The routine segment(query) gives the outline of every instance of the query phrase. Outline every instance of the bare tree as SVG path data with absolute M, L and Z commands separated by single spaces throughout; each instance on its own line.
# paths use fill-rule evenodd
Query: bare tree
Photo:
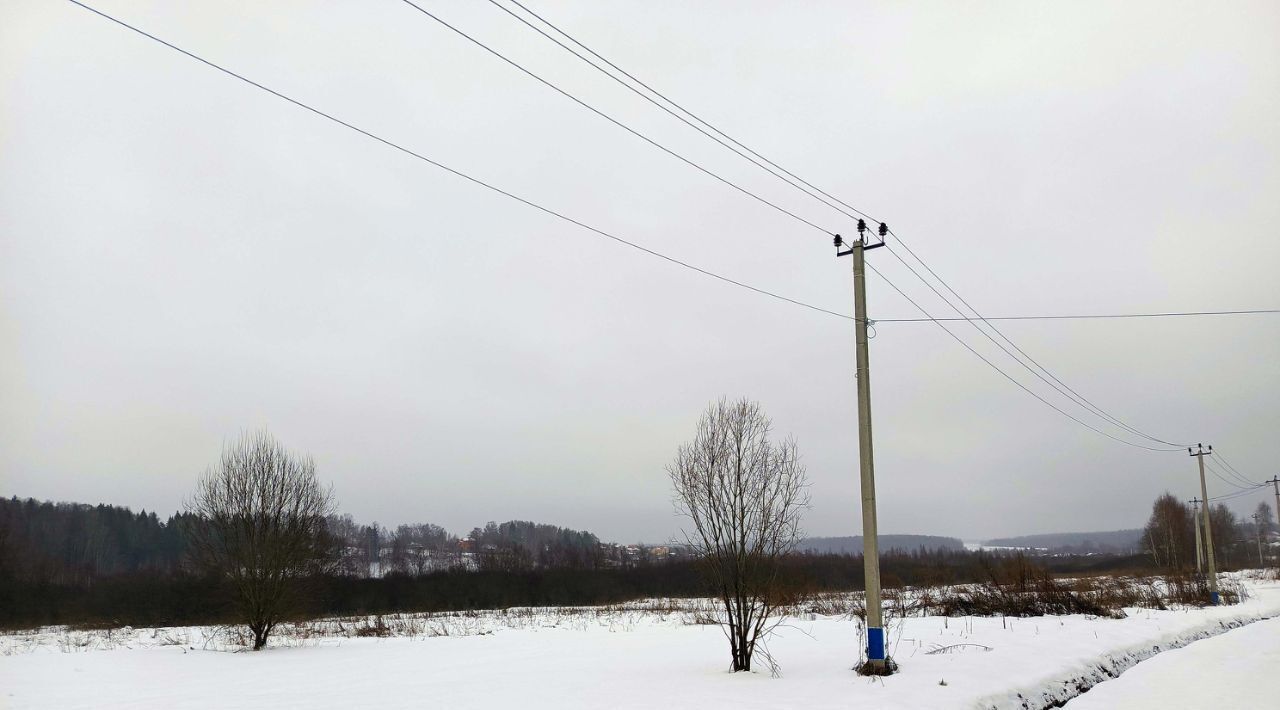
M 1218 503 L 1212 507 L 1210 514 L 1210 524 L 1218 571 L 1232 569 L 1233 552 L 1239 547 L 1241 538 L 1238 518 L 1224 503 Z
M 1157 498 L 1153 505 L 1152 511 L 1144 531 L 1144 542 L 1156 565 L 1176 569 L 1187 567 L 1195 561 L 1193 513 L 1186 505 L 1170 493 L 1166 492 Z M 1218 534 L 1215 526 L 1214 535 Z
M 237 442 L 225 447 L 218 467 L 207 470 L 184 507 L 196 517 L 190 528 L 190 548 L 195 562 L 230 581 L 243 617 L 254 636 L 254 650 L 261 649 L 307 577 L 327 570 L 333 559 L 333 547 L 327 539 L 325 519 L 335 508 L 331 489 L 321 487 L 316 477 L 313 459 L 290 452 L 266 431 L 243 435 Z
M 350 514 L 332 514 L 326 517 L 325 525 L 333 557 L 337 559 L 334 572 L 343 576 L 358 577 L 367 577 L 368 567 L 366 560 L 366 546 L 361 543 L 364 539 L 362 526 L 356 523 Z
M 777 626 L 783 590 L 779 577 L 780 558 L 794 549 L 801 537 L 800 515 L 809 506 L 806 477 L 793 439 L 774 444 L 770 439 L 771 424 L 757 403 L 744 399 L 733 403 L 723 399 L 709 406 L 699 422 L 694 440 L 681 446 L 668 470 L 674 487 L 677 512 L 689 518 L 694 532 L 685 531 L 686 542 L 700 562 L 717 598 L 717 618 L 730 643 L 733 671 L 750 671 L 757 646 Z

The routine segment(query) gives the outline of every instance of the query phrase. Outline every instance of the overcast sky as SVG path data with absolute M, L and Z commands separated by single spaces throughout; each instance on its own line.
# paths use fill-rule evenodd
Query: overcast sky
M 0 494 L 174 511 L 227 439 L 260 426 L 313 457 L 347 513 L 386 525 L 430 520 L 461 534 L 489 520 L 528 519 L 593 530 L 604 539 L 662 541 L 677 532 L 665 467 L 709 401 L 724 395 L 759 399 L 780 434 L 797 438 L 813 487 L 805 529 L 816 536 L 860 533 L 852 323 L 721 283 L 604 239 L 485 190 L 241 83 L 64 1 L 6 0 L 0 6 Z M 888 224 L 954 288 L 986 316 L 1280 308 L 1280 6 L 1273 2 L 899 3 L 529 2 L 525 3 L 613 61 L 771 159 Z M 374 133 L 599 228 L 724 275 L 841 313 L 853 312 L 849 259 L 836 260 L 828 237 L 702 174 L 548 89 L 400 2 L 89 2 L 101 10 Z M 1198 494 L 1193 458 L 1126 447 L 1080 426 L 1021 391 L 930 323 L 877 325 L 871 347 L 877 485 L 882 532 L 983 536 L 1142 526 L 1157 493 Z M 1005 322 L 1000 330 L 1070 386 L 1121 420 L 1167 441 L 1213 443 L 1244 475 L 1261 481 L 1280 470 L 1280 315 L 1184 319 Z M 851 222 L 677 123 L 486 2 L 423 0 L 424 7 L 661 143 L 830 231 L 853 233 Z M 1125 435 L 1037 382 L 963 322 L 953 331 L 1049 401 L 1111 434 Z M 936 316 L 955 315 L 884 249 L 868 260 Z M 871 318 L 918 317 L 914 308 L 876 276 L 868 282 Z M 1211 477 L 1211 496 L 1233 490 Z M 1270 496 L 1245 496 L 1242 511 Z

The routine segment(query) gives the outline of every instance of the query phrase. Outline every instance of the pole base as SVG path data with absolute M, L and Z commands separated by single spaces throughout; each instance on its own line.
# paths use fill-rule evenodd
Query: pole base
M 1211 604 L 1215 606 L 1220 605 L 1221 602 L 1219 593 L 1215 591 L 1216 592 L 1211 592 Z
M 867 635 L 866 660 L 854 670 L 860 675 L 871 676 L 885 676 L 894 674 L 898 668 L 896 663 L 887 656 L 884 629 L 880 627 L 869 627 L 866 629 Z
M 899 669 L 898 664 L 891 658 L 885 658 L 865 661 L 855 669 L 857 674 L 863 676 L 889 676 L 897 673 Z

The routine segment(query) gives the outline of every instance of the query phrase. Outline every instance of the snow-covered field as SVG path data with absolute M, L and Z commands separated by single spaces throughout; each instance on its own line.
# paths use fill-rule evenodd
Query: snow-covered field
M 603 609 L 519 610 L 473 614 L 405 616 L 385 619 L 393 637 L 360 637 L 354 630 L 372 627 L 368 619 L 333 621 L 292 630 L 262 653 L 243 652 L 227 633 L 200 627 L 79 632 L 56 628 L 0 637 L 0 706 L 66 708 L 310 707 L 591 708 L 897 708 L 1044 707 L 1066 699 L 1154 654 L 1266 617 L 1280 615 L 1280 583 L 1249 581 L 1250 598 L 1238 606 L 1174 611 L 1130 610 L 1124 620 L 1074 616 L 1025 618 L 908 618 L 891 631 L 891 652 L 903 666 L 900 674 L 882 679 L 861 678 L 852 673 L 860 644 L 856 622 L 847 618 L 809 614 L 791 618 L 767 648 L 782 668 L 776 678 L 766 670 L 749 674 L 727 673 L 727 645 L 717 627 L 694 623 L 696 615 L 661 603 Z M 1274 634 L 1275 622 L 1211 639 L 1218 659 L 1255 653 L 1246 633 Z M 1130 707 L 1140 688 L 1120 704 L 1084 705 L 1080 707 Z M 1198 672 L 1192 663 L 1172 676 Z

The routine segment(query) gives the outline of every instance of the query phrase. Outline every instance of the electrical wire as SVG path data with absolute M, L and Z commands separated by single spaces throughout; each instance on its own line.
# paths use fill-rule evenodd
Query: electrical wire
M 1255 481 L 1240 473 L 1228 460 L 1221 456 L 1220 452 L 1215 452 L 1221 464 L 1227 469 L 1243 480 L 1247 481 L 1251 484 L 1256 485 L 1263 485 L 1263 482 Z
M 512 0 L 514 4 L 615 70 L 638 84 L 667 103 L 706 126 L 704 128 L 606 69 L 554 37 L 522 16 L 495 0 L 487 0 L 494 6 L 544 37 L 629 91 L 705 136 L 788 184 L 845 216 L 853 216 L 838 206 L 798 184 L 781 169 L 686 110 L 661 94 L 651 87 L 592 50 L 516 0 Z
M 603 237 L 693 271 L 748 290 L 812 310 L 845 319 L 852 319 L 846 315 L 794 299 L 729 278 L 648 248 L 577 220 L 455 169 L 259 83 L 77 0 L 66 0 L 71 3 L 234 78 L 344 127 L 479 186 Z M 1163 449 L 1127 441 L 1095 427 L 1074 416 L 1045 399 L 997 366 L 949 329 L 874 267 L 868 267 L 930 320 L 982 361 L 1023 390 L 1062 415 L 1095 432 L 1120 443 L 1152 451 L 1171 451 L 1180 449 Z M 407 0 L 403 0 L 426 14 L 431 15 Z
M 813 191 L 806 193 L 815 198 L 821 195 L 841 205 L 855 213 L 869 220 L 876 221 L 872 216 L 861 211 L 818 187 L 742 143 L 627 71 L 593 50 L 565 31 L 517 0 L 510 1 L 517 6 L 576 45 L 690 118 L 726 140 Z M 608 71 L 574 52 L 581 59 L 608 76 Z M 801 190 L 798 184 L 788 182 Z M 834 205 L 826 203 L 835 209 Z
M 1127 424 L 1103 410 L 1081 395 L 1029 355 L 989 322 L 995 320 L 1121 318 L 1225 315 L 1280 312 L 1273 310 L 1064 316 L 1038 316 L 985 318 L 931 268 L 898 234 L 889 231 L 899 244 L 949 292 L 976 315 L 972 318 L 966 316 L 893 249 L 888 250 L 961 317 L 936 319 L 872 266 L 874 272 L 927 317 L 922 319 L 876 319 L 876 322 L 934 322 L 973 354 L 1032 396 L 1081 425 L 1122 443 L 1150 450 L 1167 451 L 1181 450 L 1182 445 L 1152 436 Z M 488 0 L 492 4 L 650 103 L 757 166 L 847 216 L 853 216 L 769 167 L 773 166 L 824 196 L 834 199 L 857 214 L 874 221 L 869 215 L 820 190 L 735 140 L 589 48 L 516 0 L 512 2 L 591 54 L 675 107 L 751 154 L 747 154 L 673 111 L 601 67 L 494 0 Z M 1154 448 L 1117 438 L 1078 419 L 1039 396 L 979 353 L 939 321 L 968 321 L 1003 351 L 1035 376 L 1069 399 L 1113 424 L 1151 441 L 1177 448 Z M 671 150 L 584 102 L 409 0 L 402 1 L 497 57 L 591 111 L 684 162 L 777 210 L 829 235 L 833 233 L 735 184 Z M 981 321 L 1033 365 L 1034 369 L 980 327 L 976 324 Z M 1241 488 L 1210 467 L 1211 473 L 1240 492 L 1252 492 L 1253 488 Z M 1235 478 L 1249 482 L 1237 472 Z M 770 165 L 765 165 L 751 156 L 756 156 Z M 1053 380 L 1046 379 L 1037 369 Z
M 204 58 L 106 13 L 77 0 L 66 0 L 71 3 L 225 74 L 362 135 L 486 189 L 591 232 L 636 250 L 715 279 L 766 296 L 811 310 L 851 321 L 850 316 L 795 299 L 733 279 L 651 249 L 580 221 L 453 168 L 284 94 Z
M 1235 490 L 1249 490 L 1252 488 L 1256 488 L 1256 486 L 1243 486 L 1236 482 L 1231 481 L 1212 467 L 1206 466 L 1206 470 L 1212 475 L 1217 478 L 1223 483 Z
M 1238 488 L 1245 488 L 1256 487 L 1258 484 L 1254 482 L 1250 482 L 1228 472 L 1209 462 L 1206 462 L 1208 470 L 1225 482 L 1228 478 Z
M 1238 498 L 1244 497 L 1251 493 L 1255 492 L 1259 488 L 1255 488 L 1235 492 L 1209 498 L 1209 502 L 1232 500 Z
M 1253 481 L 1244 477 L 1221 466 L 1222 460 L 1214 461 L 1219 455 L 1216 450 L 1213 457 L 1208 459 L 1205 463 L 1209 464 L 1211 469 L 1224 476 L 1227 476 L 1240 484 L 1240 487 L 1255 487 L 1263 484 L 1257 481 Z
M 993 326 L 989 324 L 986 325 L 1017 351 L 1021 358 L 980 326 L 973 320 L 966 319 L 965 321 L 1007 355 L 1038 379 L 1068 399 L 1112 424 L 1133 434 L 1160 444 L 1181 449 L 1182 445 L 1158 439 L 1139 431 L 1110 415 L 1074 390 L 1050 372 Z M 959 315 L 964 315 L 957 306 L 926 279 L 890 245 L 886 244 L 889 252 L 938 297 Z M 967 305 L 965 301 L 956 294 L 956 298 Z M 1035 368 L 1031 367 L 1027 362 L 1034 364 Z
M 1256 314 L 1279 314 L 1280 309 L 1255 309 L 1245 310 L 1143 313 L 1050 315 L 963 317 L 940 317 L 935 319 L 919 318 L 876 318 L 876 323 L 921 323 L 936 320 L 948 322 L 955 321 L 1002 321 L 1116 319 L 1209 316 Z
M 1163 448 L 1153 447 L 1119 438 L 1105 431 L 1099 429 L 1074 416 L 1045 399 L 993 363 L 952 331 L 944 324 L 935 320 L 937 325 L 966 349 L 1008 380 L 1047 406 L 1080 425 L 1115 441 L 1131 446 L 1152 451 L 1168 452 L 1173 451 L 1182 451 L 1181 447 L 1177 448 Z M 922 306 L 891 282 L 886 279 L 884 280 L 900 295 L 919 310 L 927 317 L 932 317 Z M 883 279 L 885 278 L 875 267 L 868 263 L 867 267 Z
M 1029 362 L 1059 385 L 1056 389 L 1082 406 L 1115 425 L 1136 435 L 1154 442 L 1174 447 L 1184 447 L 1185 443 L 1172 442 L 1149 434 L 1130 425 L 1102 409 L 1068 385 L 1024 351 L 993 324 L 983 318 L 980 312 L 959 294 L 928 265 L 922 258 L 917 255 L 903 239 L 895 234 L 894 237 L 915 260 L 949 292 L 953 295 L 988 328 L 1011 346 Z M 941 298 L 955 309 L 958 316 L 966 316 L 947 299 L 938 294 Z M 908 265 L 909 269 L 928 285 L 927 281 Z M 895 256 L 906 265 L 905 261 L 894 252 Z M 969 321 L 981 331 L 976 322 Z M 1022 363 L 1029 371 L 1031 366 Z M 938 291 L 930 286 L 931 290 Z
M 586 109 L 651 145 L 674 157 L 688 165 L 750 197 L 804 224 L 829 236 L 836 234 L 706 168 L 698 163 L 663 145 L 582 100 L 451 24 L 434 14 L 409 0 L 401 1 L 477 46 Z
M 607 65 L 699 123 L 799 182 L 791 180 L 676 113 L 534 25 L 495 0 L 489 2 L 603 74 L 672 116 L 802 192 L 851 218 L 857 215 L 874 220 L 871 216 L 808 182 L 741 143 L 601 55 L 517 0 L 511 2 Z M 1153 442 L 1172 447 L 1183 445 L 1152 436 L 1127 424 L 1102 409 L 1067 385 L 986 320 L 911 249 L 907 243 L 889 230 L 899 244 L 945 288 L 976 315 L 977 319 L 965 319 L 963 312 L 890 247 L 890 252 L 963 319 L 980 321 L 1016 350 L 1015 354 L 975 323 L 974 327 L 1020 365 L 1061 395 L 1112 425 Z M 837 205 L 845 206 L 851 213 Z

